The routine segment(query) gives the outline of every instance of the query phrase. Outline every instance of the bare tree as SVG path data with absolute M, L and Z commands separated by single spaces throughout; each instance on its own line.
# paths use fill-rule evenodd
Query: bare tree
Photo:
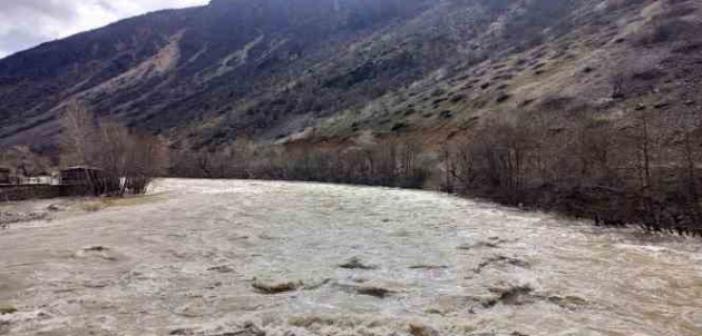
M 94 184 L 91 189 L 101 193 L 110 193 L 122 195 L 126 192 L 143 193 L 153 177 L 164 175 L 168 164 L 168 147 L 162 138 L 134 132 L 115 121 L 100 121 L 84 106 L 79 103 L 75 102 L 68 107 L 61 120 L 63 131 L 61 139 L 62 159 L 64 165 L 89 165 L 102 169 L 104 181 L 93 181 L 92 176 L 86 176 L 86 182 Z
M 653 215 L 654 210 L 653 208 L 652 195 L 654 194 L 652 182 L 652 165 L 653 141 L 650 126 L 650 119 L 648 111 L 644 109 L 639 111 L 636 117 L 637 124 L 635 130 L 634 138 L 637 157 L 635 164 L 635 168 L 639 179 L 639 195 L 645 210 L 649 215 Z
M 167 173 L 170 161 L 168 145 L 164 138 L 145 134 L 132 134 L 124 173 L 125 180 L 124 187 L 135 193 L 144 193 L 154 177 L 162 176 Z
M 74 101 L 67 106 L 60 120 L 62 131 L 60 144 L 63 163 L 65 165 L 86 165 L 90 163 L 90 160 L 95 153 L 95 138 L 97 130 L 94 115 L 81 103 Z
M 698 159 L 695 146 L 692 139 L 691 132 L 687 131 L 683 134 L 682 151 L 682 155 L 685 174 L 682 179 L 687 187 L 687 191 L 688 195 L 692 218 L 695 223 L 700 223 L 702 220 L 702 200 L 699 194 L 698 180 L 696 163 Z

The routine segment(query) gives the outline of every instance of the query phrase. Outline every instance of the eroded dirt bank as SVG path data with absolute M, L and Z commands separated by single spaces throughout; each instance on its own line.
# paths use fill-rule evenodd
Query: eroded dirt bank
M 698 336 L 702 334 L 702 244 L 696 239 L 639 237 L 634 233 L 605 230 L 540 214 L 528 213 L 428 192 L 294 183 L 236 181 L 163 180 L 157 184 L 157 199 L 68 214 L 49 221 L 42 216 L 0 230 L 0 334 L 13 335 L 410 335 L 650 335 Z

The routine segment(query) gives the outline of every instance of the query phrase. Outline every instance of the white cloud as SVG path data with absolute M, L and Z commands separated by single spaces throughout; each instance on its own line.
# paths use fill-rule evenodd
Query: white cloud
M 179 8 L 206 4 L 210 0 L 0 0 L 0 53 L 0 57 L 35 46 L 40 43 L 66 37 L 82 31 L 98 28 L 118 20 L 156 10 L 170 8 Z

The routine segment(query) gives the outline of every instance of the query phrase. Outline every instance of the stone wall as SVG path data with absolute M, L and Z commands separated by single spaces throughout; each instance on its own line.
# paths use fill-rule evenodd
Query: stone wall
M 49 185 L 43 184 L 41 185 L 0 185 L 0 202 L 7 201 L 18 201 L 34 199 L 46 199 L 62 197 L 77 196 L 90 196 L 94 194 L 93 189 L 87 186 L 81 185 Z
M 0 186 L 0 202 L 5 201 L 18 201 L 32 199 L 44 199 L 60 197 L 62 196 L 62 191 L 60 186 L 52 185 L 10 185 L 6 186 Z

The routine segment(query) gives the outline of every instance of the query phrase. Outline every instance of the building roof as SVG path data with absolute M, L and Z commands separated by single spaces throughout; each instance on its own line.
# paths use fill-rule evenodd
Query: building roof
M 91 170 L 102 171 L 102 169 L 96 167 L 88 166 L 75 166 L 71 167 L 68 167 L 60 170 L 62 171 L 81 170 Z

